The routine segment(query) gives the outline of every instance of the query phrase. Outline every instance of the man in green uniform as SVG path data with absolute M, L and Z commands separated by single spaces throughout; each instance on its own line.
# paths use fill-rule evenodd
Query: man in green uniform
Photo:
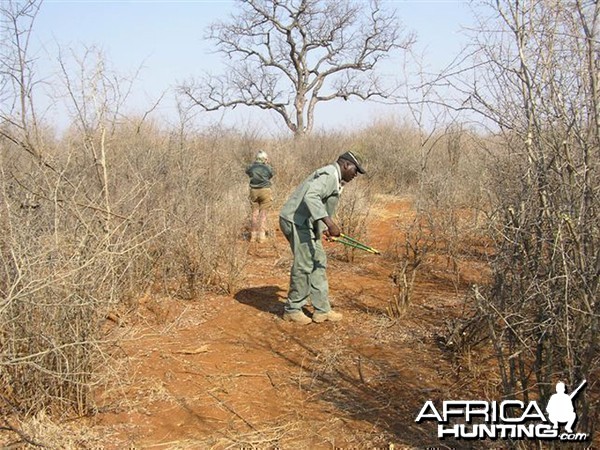
M 361 156 L 351 151 L 342 154 L 335 163 L 321 168 L 312 173 L 293 193 L 280 211 L 280 227 L 290 244 L 293 255 L 293 262 L 290 275 L 290 285 L 283 319 L 308 325 L 311 321 L 301 309 L 307 303 L 309 295 L 315 311 L 311 319 L 316 323 L 341 320 L 342 315 L 332 310 L 328 296 L 328 283 L 326 275 L 327 258 L 321 242 L 321 235 L 324 234 L 329 237 L 338 237 L 342 232 L 333 220 L 343 183 L 347 183 L 356 177 L 358 173 L 365 174 Z

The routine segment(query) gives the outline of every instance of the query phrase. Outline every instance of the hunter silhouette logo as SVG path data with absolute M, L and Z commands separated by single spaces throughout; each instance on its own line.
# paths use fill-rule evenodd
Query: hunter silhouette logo
M 572 428 L 577 418 L 572 401 L 586 383 L 586 380 L 583 380 L 576 390 L 569 395 L 565 394 L 565 384 L 561 382 L 556 383 L 556 394 L 553 394 L 550 399 L 546 408 L 550 420 L 553 424 L 553 429 L 558 429 L 559 422 L 566 423 L 565 430 L 568 433 L 572 433 Z
M 432 400 L 426 401 L 414 422 L 435 421 L 438 426 L 438 438 L 443 439 L 450 437 L 457 439 L 508 439 L 515 440 L 532 439 L 570 441 L 585 441 L 589 438 L 586 433 L 573 433 L 573 427 L 577 419 L 573 401 L 585 385 L 587 380 L 583 380 L 571 394 L 567 394 L 564 382 L 556 383 L 556 393 L 551 396 L 546 407 L 546 416 L 536 401 L 523 402 L 519 400 L 490 401 L 474 400 L 459 400 L 443 401 L 441 407 L 437 409 Z M 564 424 L 564 432 L 560 433 L 558 424 Z

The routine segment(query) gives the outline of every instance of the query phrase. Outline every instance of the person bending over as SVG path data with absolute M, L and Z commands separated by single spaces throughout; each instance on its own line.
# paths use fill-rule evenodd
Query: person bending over
M 322 235 L 329 237 L 339 237 L 341 233 L 340 229 L 333 219 L 343 184 L 350 182 L 359 174 L 365 174 L 362 158 L 358 153 L 348 151 L 339 156 L 336 162 L 318 169 L 311 174 L 299 185 L 286 202 L 280 212 L 279 221 L 280 227 L 290 245 L 294 257 L 290 273 L 290 282 L 287 300 L 285 304 L 283 320 L 306 324 L 313 322 L 338 321 L 342 319 L 342 315 L 332 310 L 328 294 L 328 282 L 326 274 L 327 259 L 321 240 Z M 304 314 L 302 307 L 306 305 L 309 297 L 314 308 L 312 320 Z

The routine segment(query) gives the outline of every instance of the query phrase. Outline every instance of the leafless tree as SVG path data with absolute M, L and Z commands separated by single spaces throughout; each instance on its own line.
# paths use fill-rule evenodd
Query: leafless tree
M 12 1 L 0 1 L 0 137 L 4 137 L 37 158 L 41 158 L 37 140 L 37 120 L 33 104 L 34 90 L 39 81 L 34 78 L 33 67 L 29 50 L 31 31 L 41 3 L 39 0 L 29 0 L 24 2 Z
M 213 23 L 207 36 L 216 43 L 216 49 L 230 60 L 226 73 L 217 76 L 207 75 L 200 81 L 191 81 L 181 86 L 181 92 L 206 111 L 243 105 L 274 111 L 279 115 L 289 129 L 298 137 L 311 132 L 314 125 L 315 108 L 318 103 L 339 99 L 347 100 L 354 97 L 364 100 L 389 98 L 391 91 L 377 75 L 376 70 L 391 51 L 409 48 L 413 41 L 413 35 L 402 33 L 395 12 L 383 8 L 379 0 L 367 2 L 348 0 L 245 0 L 240 3 L 240 12 L 234 15 L 230 21 Z

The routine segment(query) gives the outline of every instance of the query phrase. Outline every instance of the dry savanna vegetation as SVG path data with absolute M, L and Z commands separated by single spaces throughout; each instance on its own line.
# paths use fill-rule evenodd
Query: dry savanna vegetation
M 274 368 L 261 379 L 275 389 L 304 396 L 304 409 L 315 395 L 328 404 L 328 417 L 367 421 L 371 427 L 337 441 L 351 447 L 432 445 L 436 437 L 414 426 L 417 393 L 405 392 L 394 357 L 409 358 L 415 375 L 443 371 L 445 381 L 419 392 L 441 400 L 467 393 L 473 398 L 535 400 L 545 405 L 560 379 L 573 389 L 584 378 L 588 383 L 577 403 L 577 432 L 587 433 L 591 446 L 600 414 L 599 290 L 600 276 L 600 113 L 598 25 L 600 6 L 586 2 L 491 2 L 468 50 L 453 67 L 398 100 L 408 105 L 406 119 L 377 118 L 359 131 L 314 132 L 308 97 L 286 116 L 291 136 L 268 137 L 256 131 L 193 126 L 193 108 L 215 109 L 231 106 L 222 96 L 181 85 L 180 121 L 170 127 L 150 114 L 140 117 L 124 114 L 128 81 L 109 71 L 101 53 L 92 47 L 74 61 L 59 57 L 61 97 L 71 112 L 71 126 L 58 136 L 52 124 L 38 116 L 36 89 L 40 77 L 26 51 L 40 3 L 7 1 L 0 5 L 3 20 L 0 77 L 0 446 L 87 448 L 152 444 L 133 434 L 121 441 L 94 431 L 107 411 L 135 409 L 130 396 L 137 384 L 128 381 L 143 365 L 139 352 L 149 323 L 164 336 L 177 336 L 188 311 L 234 299 L 270 315 L 246 345 L 268 342 L 269 358 L 282 357 L 273 343 L 275 330 L 301 343 L 299 332 L 277 326 L 281 303 L 265 305 L 252 294 L 271 295 L 268 286 L 257 292 L 247 288 L 254 278 L 273 277 L 280 291 L 287 289 L 288 249 L 276 230 L 276 211 L 304 176 L 348 149 L 360 150 L 367 158 L 369 175 L 346 186 L 336 219 L 346 234 L 384 247 L 377 264 L 350 248 L 328 247 L 333 272 L 360 279 L 378 295 L 372 303 L 340 289 L 338 306 L 370 319 L 353 321 L 295 366 L 286 382 L 273 378 Z M 315 448 L 315 441 L 300 439 L 301 418 L 255 424 L 239 409 L 223 399 L 227 373 L 205 375 L 202 388 L 231 418 L 193 442 L 172 434 L 163 448 Z M 276 171 L 276 195 L 268 243 L 258 247 L 247 242 L 248 208 L 245 169 L 259 148 L 268 151 Z M 244 328 L 248 314 L 218 309 L 222 321 L 202 323 L 206 334 L 175 353 L 191 356 L 205 353 L 204 340 L 213 335 L 217 346 L 222 333 Z M 380 37 L 373 52 L 364 49 L 357 71 L 370 70 L 387 51 L 410 48 L 412 38 L 394 33 Z M 335 95 L 363 97 L 364 80 L 348 78 Z M 233 54 L 231 30 L 221 24 L 211 34 Z M 166 398 L 164 384 L 137 393 L 149 401 Z M 428 294 L 440 288 L 456 304 L 428 303 Z M 264 72 L 265 99 L 276 90 L 274 74 Z M 369 346 L 371 358 L 349 354 L 359 340 Z M 506 442 L 513 447 L 560 445 L 535 440 Z M 301 85 L 307 94 L 326 81 L 305 79 Z M 458 101 L 442 100 L 441 89 L 451 89 Z M 346 406 L 360 398 L 363 409 L 357 412 Z M 418 341 L 419 354 L 411 355 L 410 338 Z M 357 383 L 342 369 L 351 363 Z M 421 329 L 417 319 L 427 317 L 429 330 Z M 256 374 L 236 372 L 236 378 L 252 378 Z M 249 2 L 257 13 L 264 2 Z M 389 403 L 392 391 L 402 403 Z M 117 396 L 130 402 L 113 406 Z M 385 38 L 394 40 L 393 48 L 384 46 Z M 246 429 L 231 427 L 235 419 Z M 310 5 L 335 3 L 313 0 Z

